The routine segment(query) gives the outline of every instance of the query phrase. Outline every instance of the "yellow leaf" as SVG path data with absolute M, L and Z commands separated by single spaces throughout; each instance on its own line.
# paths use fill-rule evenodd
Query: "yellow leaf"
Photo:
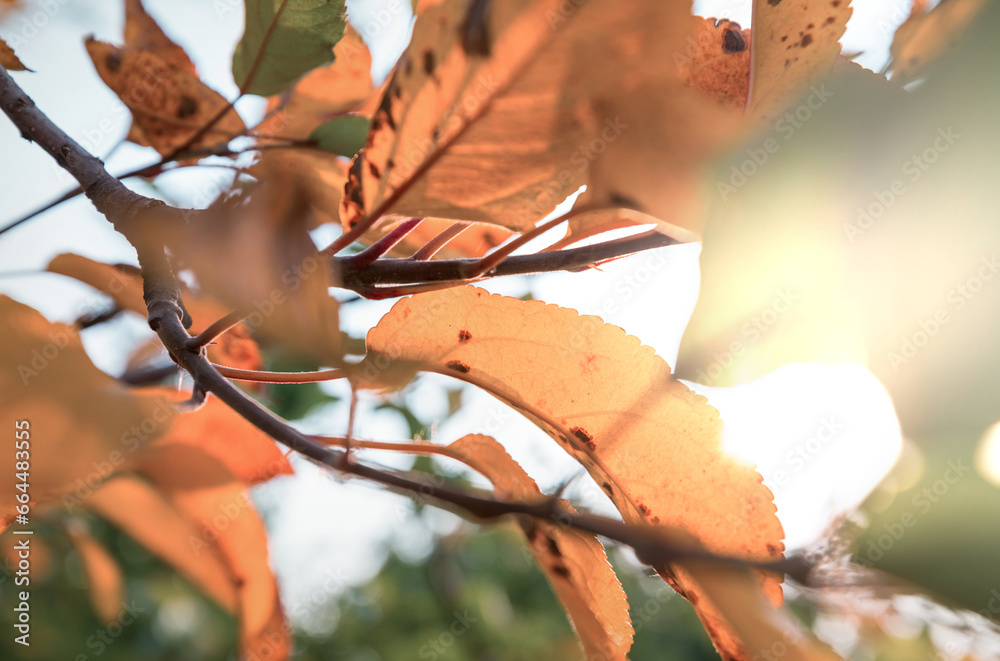
M 632 642 L 633 632 L 625 594 L 607 559 L 604 548 L 594 535 L 542 522 L 522 522 L 531 550 L 567 613 L 581 642 L 585 658 L 625 659 Z M 468 435 L 448 445 L 449 451 L 492 482 L 498 499 L 517 502 L 535 502 L 545 499 L 535 482 L 495 439 L 481 435 Z M 564 500 L 560 504 L 568 511 L 574 511 Z
M 354 158 L 341 208 L 341 218 L 347 227 L 376 212 L 411 216 L 425 216 L 494 223 L 515 231 L 526 231 L 584 183 L 589 187 L 585 199 L 594 206 L 630 207 L 697 232 L 700 226 L 700 205 L 696 199 L 701 163 L 729 138 L 739 117 L 681 83 L 676 58 L 693 26 L 687 5 L 677 2 L 595 0 L 570 9 L 557 0 L 523 0 L 489 4 L 482 16 L 468 11 L 464 0 L 452 0 L 426 9 L 418 17 L 409 49 L 402 57 L 374 115 L 365 150 Z
M 0 65 L 9 70 L 14 71 L 19 71 L 28 70 L 16 55 L 13 49 L 2 39 L 0 39 Z
M 124 599 L 124 582 L 121 569 L 117 561 L 99 541 L 95 540 L 82 526 L 68 525 L 67 532 L 79 556 L 86 573 L 89 586 L 90 599 L 96 615 L 103 624 L 109 624 L 119 617 Z
M 6 523 L 16 507 L 16 473 L 28 471 L 31 501 L 38 503 L 52 500 L 84 484 L 89 484 L 109 475 L 136 447 L 157 437 L 169 427 L 174 413 L 170 402 L 139 396 L 125 389 L 91 363 L 75 330 L 64 324 L 51 324 L 36 311 L 7 297 L 0 298 L 0 412 L 12 429 L 19 420 L 19 429 L 28 432 L 20 438 L 29 442 L 30 465 L 25 469 L 26 456 L 15 456 L 15 449 L 0 454 L 0 516 Z
M 153 52 L 138 48 L 121 48 L 89 38 L 86 43 L 87 50 L 100 77 L 133 113 L 134 125 L 161 155 L 166 155 L 183 144 L 228 105 L 226 99 L 203 83 L 194 75 Z M 246 129 L 235 110 L 231 110 L 192 146 L 197 147 L 226 143 Z
M 844 33 L 852 11 L 849 0 L 829 0 L 822 2 L 807 0 L 754 0 L 752 18 L 753 37 L 751 47 L 749 100 L 746 111 L 754 119 L 770 119 L 787 104 L 792 101 L 811 83 L 829 73 L 841 51 L 839 40 Z
M 418 295 L 399 301 L 367 336 L 368 354 L 353 377 L 357 386 L 378 387 L 379 374 L 402 361 L 479 386 L 522 412 L 578 459 L 608 494 L 627 522 L 663 524 L 686 530 L 713 553 L 764 561 L 782 557 L 782 533 L 771 495 L 754 470 L 723 453 L 720 442 L 721 423 L 717 411 L 671 376 L 670 367 L 651 350 L 617 327 L 557 306 L 494 295 L 471 286 Z M 664 576 L 693 603 L 720 651 L 739 659 L 739 643 L 714 607 L 702 600 L 698 584 L 681 569 Z M 779 580 L 772 576 L 758 576 L 770 598 L 781 601 Z

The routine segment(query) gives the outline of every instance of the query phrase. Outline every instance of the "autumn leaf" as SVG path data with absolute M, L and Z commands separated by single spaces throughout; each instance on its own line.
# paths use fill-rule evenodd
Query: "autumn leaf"
M 419 369 L 450 375 L 482 388 L 525 414 L 587 468 L 618 508 L 626 522 L 662 524 L 687 530 L 711 552 L 756 560 L 779 559 L 783 550 L 781 530 L 770 493 L 754 470 L 725 455 L 720 446 L 721 420 L 704 399 L 673 378 L 666 363 L 633 337 L 595 317 L 581 317 L 577 312 L 542 303 L 499 296 L 469 286 L 418 295 L 399 301 L 368 335 L 369 353 L 351 378 L 358 387 L 380 387 L 383 375 L 400 378 L 399 369 Z M 664 576 L 694 605 L 720 652 L 741 659 L 740 643 L 713 607 L 702 600 L 699 586 L 681 569 Z M 768 597 L 781 601 L 778 579 L 760 576 Z
M 75 548 L 86 573 L 91 602 L 99 621 L 106 625 L 117 620 L 120 615 L 124 598 L 124 580 L 121 568 L 117 561 L 103 545 L 92 537 L 83 525 L 68 525 L 66 531 Z
M 344 33 L 346 16 L 344 0 L 246 0 L 245 5 L 245 31 L 233 54 L 233 75 L 238 85 L 247 93 L 268 96 L 279 93 L 289 87 L 304 74 L 334 60 L 333 49 Z
M 772 119 L 775 114 L 801 94 L 811 82 L 826 77 L 840 53 L 839 40 L 844 33 L 852 11 L 849 0 L 826 0 L 819 2 L 808 0 L 754 0 L 752 18 L 753 37 L 751 47 L 749 100 L 747 106 L 747 113 L 755 119 Z
M 689 560 L 683 564 L 736 632 L 747 651 L 747 658 L 753 659 L 780 658 L 790 661 L 837 661 L 841 658 L 809 635 L 784 611 L 762 596 L 752 572 L 744 567 L 728 566 L 701 560 Z
M 268 480 L 276 476 L 293 472 L 288 460 L 272 439 L 215 397 L 210 396 L 199 410 L 178 414 L 169 430 L 161 437 L 136 453 L 128 463 L 129 467 L 142 472 L 148 466 L 165 466 L 172 461 L 177 474 L 182 474 L 199 463 L 201 455 L 209 455 L 223 465 L 231 475 L 248 487 Z M 165 388 L 147 388 L 137 392 L 155 399 L 180 399 L 175 391 Z M 232 479 L 229 475 L 224 474 L 227 482 Z
M 100 77 L 133 113 L 133 125 L 150 144 L 162 155 L 166 155 L 184 144 L 228 106 L 226 99 L 203 83 L 194 75 L 153 52 L 131 47 L 121 48 L 90 38 L 86 41 L 86 48 Z M 208 146 L 226 142 L 244 132 L 245 126 L 235 110 L 230 110 L 191 147 Z
M 347 227 L 371 215 L 426 216 L 495 223 L 516 231 L 526 231 L 581 185 L 587 184 L 586 202 L 595 207 L 629 207 L 694 231 L 701 226 L 694 191 L 698 189 L 700 164 L 739 127 L 739 117 L 680 82 L 675 56 L 684 52 L 684 41 L 694 26 L 685 3 L 623 2 L 590 2 L 563 16 L 560 2 L 537 0 L 483 4 L 454 0 L 426 8 L 418 17 L 410 46 L 399 62 L 374 115 L 365 150 L 354 159 L 340 212 Z
M 928 10 L 927 6 L 915 4 L 909 17 L 896 31 L 891 47 L 893 78 L 904 83 L 913 80 L 928 63 L 936 58 L 957 40 L 982 9 L 985 0 L 945 0 Z
M 86 508 L 99 515 L 123 531 L 153 554 L 175 569 L 201 591 L 229 612 L 235 612 L 237 607 L 237 589 L 223 560 L 217 549 L 192 546 L 192 540 L 200 542 L 201 530 L 181 514 L 162 491 L 145 479 L 132 474 L 120 473 L 105 482 L 80 502 Z
M 0 65 L 9 70 L 14 71 L 21 71 L 28 70 L 16 55 L 13 49 L 2 39 L 0 39 Z
M 68 325 L 50 323 L 36 311 L 7 297 L 0 297 L 0 362 L 4 366 L 0 382 L 0 405 L 5 421 L 27 421 L 25 438 L 29 441 L 30 464 L 18 463 L 27 461 L 24 456 L 16 457 L 13 450 L 0 456 L 0 519 L 6 527 L 18 502 L 16 482 L 30 482 L 30 497 L 33 504 L 51 501 L 80 486 L 108 476 L 134 448 L 155 438 L 168 429 L 174 414 L 169 402 L 149 397 L 143 398 L 125 389 L 91 363 L 75 330 Z M 29 471 L 30 479 L 15 478 L 15 474 Z
M 750 74 L 751 36 L 750 29 L 741 29 L 740 25 L 725 19 L 703 18 L 694 16 L 694 26 L 687 50 L 678 59 L 680 81 L 720 103 L 741 110 L 746 106 Z
M 608 561 L 604 548 L 595 536 L 542 521 L 529 521 L 520 523 L 531 550 L 567 613 L 581 642 L 585 658 L 625 659 L 632 642 L 633 632 L 624 591 Z M 495 439 L 481 435 L 467 435 L 448 445 L 448 455 L 457 458 L 492 481 L 498 499 L 519 502 L 535 502 L 545 499 L 535 482 Z M 561 501 L 567 511 L 573 511 L 567 502 Z
M 240 648 L 247 657 L 260 656 L 269 649 L 271 658 L 284 659 L 290 652 L 289 628 L 285 625 L 275 579 L 269 565 L 266 530 L 246 492 L 245 486 L 222 461 L 203 453 L 196 462 L 184 461 L 190 455 L 185 444 L 168 442 L 156 446 L 162 452 L 157 461 L 145 462 L 140 470 L 168 495 L 170 501 L 194 527 L 198 534 L 185 540 L 196 553 L 211 549 L 216 550 L 227 568 L 226 576 L 236 590 L 240 628 Z
M 124 38 L 126 46 L 151 53 L 156 55 L 175 67 L 197 77 L 195 66 L 186 53 L 183 48 L 170 39 L 156 22 L 146 11 L 141 0 L 125 0 L 125 17 Z
M 64 275 L 85 283 L 109 296 L 119 308 L 147 317 L 147 311 L 143 296 L 143 285 L 138 270 L 133 267 L 104 264 L 79 255 L 65 253 L 53 257 L 47 267 L 48 271 Z M 263 363 L 257 343 L 250 337 L 250 328 L 242 321 L 220 335 L 207 349 L 209 357 L 216 363 L 240 369 L 259 370 Z M 229 313 L 230 309 L 204 296 L 185 291 L 183 295 L 186 308 L 192 318 L 191 333 L 198 334 Z
M 246 314 L 246 323 L 262 341 L 286 345 L 302 356 L 333 366 L 342 363 L 343 350 L 337 301 L 328 290 L 337 283 L 327 259 L 320 255 L 308 231 L 315 225 L 313 201 L 296 173 L 280 168 L 280 161 L 261 161 L 255 171 L 261 183 L 246 188 L 213 209 L 217 215 L 210 224 L 186 227 L 171 238 L 171 247 L 179 262 L 194 272 L 200 288 L 216 299 Z

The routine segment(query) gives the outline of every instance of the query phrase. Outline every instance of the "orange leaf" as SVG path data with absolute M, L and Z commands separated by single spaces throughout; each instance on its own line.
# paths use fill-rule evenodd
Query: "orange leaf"
M 141 0 L 125 0 L 125 20 L 124 37 L 126 46 L 146 51 L 157 55 L 175 67 L 197 77 L 195 66 L 182 47 L 178 45 L 167 36 L 156 22 L 146 11 Z
M 379 387 L 378 377 L 393 365 L 401 362 L 471 382 L 521 411 L 580 461 L 608 494 L 628 523 L 659 523 L 687 530 L 711 552 L 755 560 L 770 560 L 782 557 L 782 528 L 775 514 L 772 496 L 754 470 L 723 453 L 720 442 L 721 420 L 706 400 L 672 378 L 669 365 L 621 329 L 557 306 L 494 295 L 471 286 L 412 296 L 397 303 L 367 336 L 369 352 L 352 379 L 358 387 Z M 664 576 L 692 602 L 721 652 L 740 659 L 740 643 L 713 606 L 702 600 L 698 584 L 682 569 Z M 767 595 L 778 602 L 781 598 L 779 580 L 771 576 L 759 575 Z
M 21 71 L 28 70 L 19 59 L 12 48 L 2 39 L 0 39 L 0 65 L 9 70 L 14 71 Z
M 839 40 L 846 30 L 846 24 L 852 13 L 849 0 L 830 0 L 822 2 L 807 0 L 754 0 L 752 18 L 753 37 L 751 47 L 749 99 L 746 110 L 753 118 L 768 119 L 797 97 L 809 84 L 829 73 L 841 51 Z
M 197 464 L 206 454 L 223 464 L 234 477 L 249 487 L 277 476 L 293 472 L 288 460 L 272 439 L 215 397 L 210 396 L 199 410 L 177 415 L 173 424 L 166 434 L 141 450 L 131 459 L 130 465 L 137 470 L 143 471 L 152 466 L 158 466 L 157 471 L 175 472 L 179 479 L 186 473 L 197 472 Z M 141 391 L 147 396 L 162 399 L 177 399 L 177 393 L 167 388 L 152 388 Z M 228 481 L 231 476 L 216 472 Z M 193 475 L 196 482 L 200 479 Z
M 71 277 L 87 284 L 111 297 L 117 306 L 145 317 L 147 312 L 143 297 L 142 280 L 137 270 L 132 267 L 104 264 L 79 255 L 64 253 L 53 258 L 47 267 L 49 271 Z M 242 321 L 222 334 L 208 349 L 208 356 L 213 362 L 240 369 L 259 370 L 263 364 L 257 344 L 249 335 L 249 327 Z M 198 296 L 186 291 L 183 295 L 185 305 L 194 322 L 189 330 L 193 335 L 199 333 L 230 312 L 228 308 L 203 295 Z
M 697 232 L 700 226 L 700 205 L 695 198 L 701 164 L 728 138 L 740 119 L 682 84 L 673 56 L 681 50 L 692 25 L 685 3 L 635 0 L 595 0 L 568 10 L 559 0 L 526 0 L 471 5 L 462 0 L 452 0 L 426 9 L 418 16 L 410 46 L 402 57 L 374 115 L 365 150 L 354 158 L 341 209 L 341 220 L 349 227 L 376 211 L 494 223 L 515 231 L 526 231 L 581 185 L 588 185 L 587 200 L 596 206 L 630 207 Z
M 529 522 L 521 524 L 532 551 L 568 615 L 580 640 L 586 658 L 625 659 L 632 642 L 633 633 L 625 593 L 608 561 L 604 548 L 594 535 L 544 522 Z M 465 463 L 489 479 L 493 483 L 498 499 L 519 502 L 537 502 L 545 498 L 534 481 L 494 438 L 481 435 L 468 435 L 448 445 L 449 455 L 457 455 Z M 567 511 L 573 511 L 566 501 L 560 501 Z
M 683 82 L 718 102 L 742 111 L 746 103 L 750 71 L 750 52 L 751 34 L 750 29 L 741 29 L 739 24 L 724 19 L 704 18 L 695 16 L 692 21 L 694 26 L 689 48 L 681 59 L 680 77 Z
M 218 604 L 230 612 L 235 612 L 237 605 L 237 590 L 221 557 L 215 548 L 206 548 L 200 544 L 200 531 L 179 512 L 162 491 L 145 480 L 131 474 L 119 474 L 104 483 L 83 501 L 83 505 L 113 524 L 172 567 Z
M 136 446 L 161 434 L 168 428 L 173 416 L 171 403 L 149 397 L 140 397 L 124 388 L 91 363 L 75 330 L 64 324 L 51 324 L 36 311 L 7 297 L 0 298 L 0 411 L 14 429 L 14 421 L 27 421 L 27 427 L 17 426 L 27 433 L 18 437 L 28 441 L 28 457 L 15 454 L 15 449 L 0 454 L 0 518 L 8 520 L 17 504 L 16 473 L 29 471 L 31 501 L 39 503 L 55 499 L 82 484 L 89 484 L 110 474 Z
M 187 541 L 196 552 L 212 549 L 217 551 L 227 569 L 227 577 L 236 589 L 240 627 L 240 646 L 244 656 L 262 655 L 262 650 L 270 650 L 269 659 L 286 659 L 290 651 L 289 628 L 285 625 L 275 579 L 268 563 L 266 531 L 243 485 L 223 463 L 206 454 L 194 463 L 188 462 L 188 471 L 180 470 L 191 450 L 180 443 L 163 445 L 157 461 L 144 463 L 140 469 L 166 492 L 176 508 L 191 522 L 199 534 Z
M 87 50 L 100 77 L 133 113 L 134 125 L 161 155 L 166 155 L 183 144 L 228 105 L 226 99 L 203 83 L 194 75 L 153 52 L 131 47 L 121 48 L 89 38 L 86 43 Z M 227 142 L 242 132 L 245 126 L 237 113 L 232 109 L 192 147 L 208 146 Z
M 95 540 L 82 526 L 68 525 L 67 532 L 79 556 L 87 576 L 91 601 L 95 614 L 104 625 L 116 621 L 120 614 L 124 597 L 124 583 L 121 569 L 117 561 L 99 541 Z

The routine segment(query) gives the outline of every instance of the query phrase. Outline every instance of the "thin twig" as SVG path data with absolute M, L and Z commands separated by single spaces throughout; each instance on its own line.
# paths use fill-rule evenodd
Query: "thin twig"
M 265 383 L 296 384 L 323 382 L 347 378 L 347 374 L 343 370 L 333 369 L 315 371 L 293 372 L 283 372 L 248 370 L 224 366 L 212 363 L 212 365 L 221 375 L 234 380 Z

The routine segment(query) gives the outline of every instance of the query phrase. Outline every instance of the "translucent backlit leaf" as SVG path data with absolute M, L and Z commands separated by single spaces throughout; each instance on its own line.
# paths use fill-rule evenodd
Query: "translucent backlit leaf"
M 369 353 L 352 378 L 357 386 L 379 387 L 379 379 L 399 365 L 450 375 L 482 388 L 524 413 L 581 462 L 606 492 L 629 523 L 660 523 L 690 531 L 709 551 L 758 560 L 781 558 L 783 532 L 775 513 L 772 496 L 753 469 L 724 454 L 720 445 L 721 420 L 706 400 L 672 378 L 670 367 L 651 350 L 617 327 L 557 306 L 494 295 L 471 286 L 418 295 L 399 301 L 368 335 Z M 740 659 L 740 643 L 713 607 L 702 599 L 697 583 L 680 568 L 664 576 L 693 603 L 719 650 Z M 769 598 L 781 600 L 777 579 L 759 576 Z

